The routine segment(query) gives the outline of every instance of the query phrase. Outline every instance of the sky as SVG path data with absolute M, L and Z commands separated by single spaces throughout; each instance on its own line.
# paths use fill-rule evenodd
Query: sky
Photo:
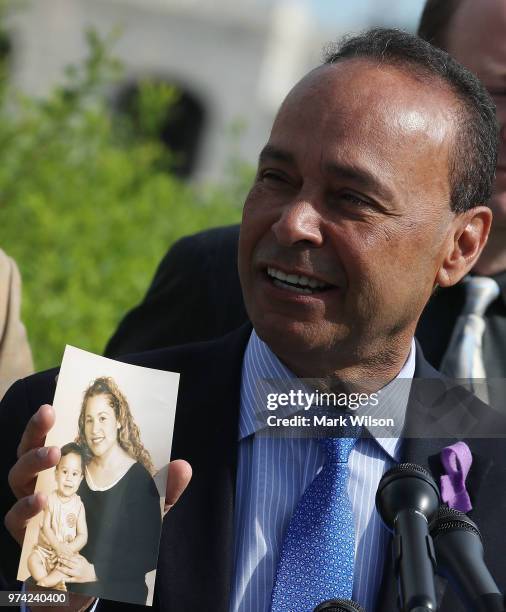
M 340 29 L 362 28 L 374 24 L 405 28 L 415 30 L 424 4 L 426 0 L 297 0 L 302 2 L 313 14 L 321 26 L 325 28 L 334 28 L 338 25 Z

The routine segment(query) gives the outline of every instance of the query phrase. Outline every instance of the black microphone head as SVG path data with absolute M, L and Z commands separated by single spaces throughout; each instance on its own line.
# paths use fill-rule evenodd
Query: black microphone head
M 358 604 L 350 600 L 338 599 L 326 600 L 328 601 L 323 602 L 316 607 L 313 612 L 365 612 L 363 608 Z
M 463 513 L 447 507 L 440 507 L 429 527 L 433 542 L 437 560 L 437 573 L 448 579 L 464 603 L 467 610 L 472 610 L 478 612 L 505 612 L 504 599 L 485 562 L 483 544 L 479 530 L 475 523 Z
M 403 463 L 392 468 L 383 475 L 376 494 L 376 507 L 383 521 L 389 529 L 393 529 L 395 519 L 400 511 L 410 509 L 418 512 L 424 515 L 428 521 L 434 516 L 441 502 L 438 488 L 433 478 L 425 468 L 413 463 Z
M 481 539 L 481 534 L 476 524 L 464 513 L 452 508 L 441 505 L 430 524 L 430 533 L 433 538 L 445 533 L 456 530 L 467 531 L 475 534 Z

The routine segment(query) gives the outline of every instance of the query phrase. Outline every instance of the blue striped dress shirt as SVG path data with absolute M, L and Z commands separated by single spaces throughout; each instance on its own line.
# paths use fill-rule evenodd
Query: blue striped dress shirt
M 295 376 L 285 367 L 253 331 L 243 360 L 240 407 L 238 464 L 236 486 L 235 525 L 235 564 L 229 612 L 268 612 L 278 557 L 280 553 L 284 534 L 299 499 L 322 467 L 325 457 L 316 440 L 306 438 L 272 438 L 256 434 L 262 426 L 255 416 L 256 382 L 262 379 L 292 380 Z M 375 494 L 382 474 L 398 460 L 399 438 L 371 438 L 359 439 L 352 452 L 349 461 L 350 475 L 348 489 L 355 519 L 355 566 L 353 599 L 364 607 L 367 612 L 373 612 L 381 580 L 388 539 L 388 534 L 375 509 Z M 394 416 L 400 430 L 403 426 L 410 385 L 404 385 L 388 398 L 388 416 Z M 413 379 L 415 365 L 415 346 L 414 341 L 407 361 L 397 378 Z M 388 391 L 389 384 L 381 392 Z

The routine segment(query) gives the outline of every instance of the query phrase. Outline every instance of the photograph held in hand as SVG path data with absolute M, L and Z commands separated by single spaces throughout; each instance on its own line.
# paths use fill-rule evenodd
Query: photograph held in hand
M 46 508 L 28 523 L 17 579 L 27 580 L 27 588 L 46 587 L 129 603 L 151 605 L 155 579 L 171 442 L 179 375 L 117 362 L 67 346 L 58 379 L 54 403 L 56 421 L 46 440 L 46 444 L 60 447 L 61 457 L 54 470 L 47 470 L 39 475 L 35 490 L 47 495 Z

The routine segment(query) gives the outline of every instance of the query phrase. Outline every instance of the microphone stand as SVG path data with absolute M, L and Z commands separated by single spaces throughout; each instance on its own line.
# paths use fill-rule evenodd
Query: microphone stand
M 399 512 L 394 525 L 394 532 L 392 544 L 394 560 L 394 566 L 399 582 L 400 591 L 403 603 L 402 612 L 435 612 L 436 608 L 432 604 L 436 602 L 434 583 L 434 571 L 436 564 L 436 559 L 432 539 L 429 534 L 428 521 L 422 513 L 414 509 L 410 509 Z M 417 568 L 415 572 L 403 572 L 401 566 L 401 557 L 410 558 L 412 567 Z M 422 583 L 424 588 L 420 589 Z M 423 548 L 420 543 L 424 544 Z

